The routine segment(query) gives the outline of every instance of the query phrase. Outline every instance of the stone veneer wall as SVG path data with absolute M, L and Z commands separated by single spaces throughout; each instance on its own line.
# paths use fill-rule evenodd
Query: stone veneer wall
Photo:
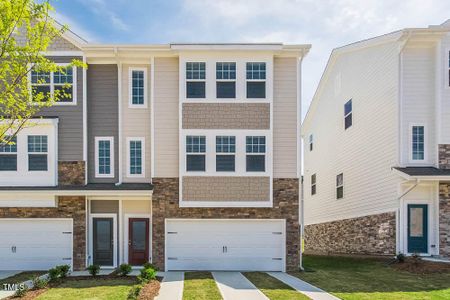
M 85 185 L 85 161 L 58 161 L 58 185 Z
M 440 183 L 439 188 L 439 236 L 440 240 L 439 245 L 439 252 L 441 256 L 445 257 L 450 258 L 450 183 L 448 182 L 446 183 Z
M 439 147 L 439 168 L 444 169 L 450 169 L 450 144 L 440 144 Z
M 388 255 L 395 254 L 396 248 L 396 223 L 395 212 L 390 212 L 381 214 L 367 216 L 356 218 L 309 225 L 305 226 L 305 250 L 308 253 L 325 254 L 358 254 L 381 255 Z
M 0 218 L 73 218 L 73 266 L 74 270 L 81 270 L 85 269 L 86 249 L 86 237 L 85 233 L 86 225 L 86 218 L 85 196 L 65 196 L 63 197 L 59 197 L 57 203 L 57 207 L 44 207 L 20 208 L 16 207 L 0 208 Z
M 273 208 L 179 208 L 179 182 L 178 178 L 153 178 L 154 189 L 152 199 L 152 213 L 153 217 L 152 222 L 152 249 L 153 263 L 157 266 L 164 271 L 165 244 L 165 233 L 164 220 L 167 218 L 195 218 L 206 219 L 213 218 L 260 219 L 268 218 L 275 219 L 286 219 L 286 238 L 287 242 L 286 249 L 286 265 L 288 270 L 297 270 L 299 262 L 299 251 L 300 247 L 299 238 L 299 183 L 298 179 L 274 179 L 273 185 L 274 197 Z

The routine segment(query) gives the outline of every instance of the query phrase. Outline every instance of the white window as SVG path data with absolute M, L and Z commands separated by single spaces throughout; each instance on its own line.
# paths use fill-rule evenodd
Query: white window
M 336 198 L 338 199 L 342 199 L 344 196 L 344 184 L 343 173 L 336 175 Z
M 28 171 L 48 171 L 48 135 L 27 135 L 28 147 Z
M 412 125 L 411 128 L 411 157 L 413 161 L 421 161 L 425 160 L 425 127 L 422 125 Z
M 186 171 L 197 171 L 204 172 L 206 169 L 206 136 L 186 136 Z
M 95 176 L 100 178 L 104 177 L 105 178 L 114 178 L 114 137 L 95 137 Z
M 216 62 L 216 98 L 236 98 L 236 62 Z
M 29 75 L 29 80 L 31 87 L 31 93 L 33 101 L 41 101 L 39 102 L 47 101 L 49 97 L 55 96 L 58 100 L 55 105 L 77 105 L 76 88 L 76 67 L 70 66 L 67 64 L 58 64 L 61 68 L 54 72 L 42 72 L 32 69 Z
M 145 177 L 145 140 L 141 136 L 137 138 L 127 138 L 128 150 L 128 160 L 127 171 L 128 169 L 127 176 L 130 177 Z
M 266 98 L 266 62 L 246 62 L 246 77 L 247 81 L 246 84 L 247 94 L 247 98 L 251 99 L 252 98 Z
M 345 103 L 344 108 L 344 122 L 345 130 L 352 126 L 352 99 L 351 99 Z
M 130 68 L 129 77 L 129 107 L 136 108 L 147 108 L 147 72 L 146 68 Z
M 313 134 L 310 134 L 309 137 L 309 151 L 313 151 Z
M 247 136 L 246 139 L 246 172 L 265 172 L 266 142 L 266 136 Z
M 311 195 L 315 195 L 317 191 L 316 186 L 316 174 L 312 174 L 314 175 L 311 175 Z
M 236 136 L 216 136 L 216 172 L 235 172 L 235 163 L 236 141 Z
M 10 140 L 10 143 L 6 145 L 0 145 L 0 171 L 17 171 L 17 137 L 10 138 L 8 137 L 7 136 L 6 140 Z
M 206 84 L 206 62 L 186 62 L 186 98 L 206 98 L 206 90 L 205 92 Z
M 448 53 L 448 85 L 450 88 L 450 50 Z

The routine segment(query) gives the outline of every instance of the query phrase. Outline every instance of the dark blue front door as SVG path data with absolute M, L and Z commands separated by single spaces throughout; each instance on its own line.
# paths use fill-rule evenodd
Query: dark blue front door
M 409 204 L 408 207 L 408 253 L 428 253 L 428 205 L 424 204 Z

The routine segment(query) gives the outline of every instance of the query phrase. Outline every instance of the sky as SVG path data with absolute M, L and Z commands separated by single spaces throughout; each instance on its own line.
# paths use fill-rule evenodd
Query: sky
M 311 51 L 303 61 L 302 104 L 302 116 L 306 113 L 330 54 L 333 48 L 407 27 L 425 27 L 442 23 L 450 18 L 450 0 L 220 0 L 53 0 L 52 3 L 56 10 L 55 16 L 58 21 L 69 26 L 71 30 L 92 43 L 112 43 L 149 44 L 195 42 L 199 43 L 222 42 L 281 42 L 287 44 L 312 44 Z

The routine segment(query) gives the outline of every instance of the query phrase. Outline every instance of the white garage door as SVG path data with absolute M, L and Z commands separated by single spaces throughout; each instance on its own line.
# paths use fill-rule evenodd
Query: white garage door
M 0 219 L 0 270 L 47 270 L 57 265 L 67 264 L 72 265 L 72 219 Z
M 285 271 L 285 220 L 234 220 L 229 219 L 219 220 L 206 220 L 192 219 L 188 220 L 166 219 L 166 270 L 222 270 Z

